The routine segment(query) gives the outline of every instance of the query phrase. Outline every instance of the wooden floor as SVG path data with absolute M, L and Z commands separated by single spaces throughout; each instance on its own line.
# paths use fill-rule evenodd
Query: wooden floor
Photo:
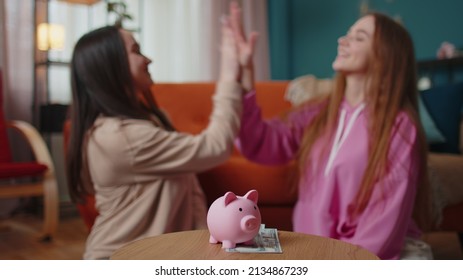
M 73 217 L 61 218 L 56 236 L 51 242 L 44 242 L 40 241 L 41 220 L 33 216 L 21 215 L 23 216 L 7 220 L 0 220 L 0 259 L 4 260 L 8 259 L 13 260 L 77 260 L 82 259 L 87 233 L 87 230 L 80 217 Z
M 75 216 L 65 218 L 61 218 L 59 227 L 56 236 L 52 242 L 39 242 L 41 222 L 37 217 L 24 215 L 13 219 L 0 220 L 0 260 L 77 260 L 82 259 L 87 231 L 81 219 Z M 431 245 L 435 259 L 463 259 L 459 246 L 458 238 L 455 233 L 442 232 L 426 234 L 424 240 Z

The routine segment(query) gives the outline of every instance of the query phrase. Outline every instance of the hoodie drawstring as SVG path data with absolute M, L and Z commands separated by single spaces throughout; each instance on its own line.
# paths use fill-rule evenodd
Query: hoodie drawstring
M 346 110 L 342 109 L 341 113 L 339 118 L 338 125 L 333 146 L 331 150 L 325 170 L 324 175 L 328 176 L 333 164 L 335 158 L 342 144 L 349 134 L 352 129 L 354 123 L 365 106 L 365 104 L 361 104 L 354 112 L 347 125 L 344 133 L 343 133 L 344 124 L 346 116 Z

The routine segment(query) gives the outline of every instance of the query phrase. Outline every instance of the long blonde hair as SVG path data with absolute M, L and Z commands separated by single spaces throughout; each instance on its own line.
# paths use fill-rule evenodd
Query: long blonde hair
M 369 202 L 376 182 L 385 176 L 389 169 L 388 154 L 392 129 L 399 111 L 405 112 L 411 119 L 417 128 L 419 161 L 418 188 L 417 198 L 415 204 L 414 218 L 422 228 L 427 228 L 427 214 L 420 216 L 429 204 L 427 169 L 427 146 L 423 130 L 418 115 L 418 94 L 416 86 L 416 64 L 413 43 L 409 33 L 399 24 L 383 14 L 375 13 L 368 13 L 375 19 L 375 29 L 369 68 L 369 81 L 366 91 L 366 109 L 370 117 L 368 120 L 369 142 L 367 166 L 355 198 L 351 203 L 349 213 L 353 219 L 363 212 Z M 339 108 L 343 99 L 346 86 L 346 77 L 340 72 L 335 78 L 335 85 L 332 93 L 325 98 L 320 112 L 310 125 L 306 128 L 298 156 L 300 174 L 304 174 L 303 170 L 311 163 L 308 156 L 316 140 L 322 135 L 332 136 L 337 122 Z

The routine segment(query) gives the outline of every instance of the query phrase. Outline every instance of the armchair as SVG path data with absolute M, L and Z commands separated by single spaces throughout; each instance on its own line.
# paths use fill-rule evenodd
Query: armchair
M 54 165 L 47 147 L 41 136 L 33 126 L 23 121 L 5 121 L 3 111 L 3 100 L 1 74 L 0 77 L 0 199 L 8 198 L 23 197 L 43 196 L 44 202 L 44 219 L 43 230 L 41 238 L 42 241 L 50 241 L 55 233 L 58 222 L 58 191 Z M 14 162 L 9 142 L 7 130 L 10 128 L 19 133 L 28 143 L 35 158 L 35 161 L 29 162 Z

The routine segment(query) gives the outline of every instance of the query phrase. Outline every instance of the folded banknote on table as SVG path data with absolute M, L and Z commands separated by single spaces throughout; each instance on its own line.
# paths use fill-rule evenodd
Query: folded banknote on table
M 282 253 L 282 251 L 279 240 L 278 235 L 277 229 L 273 228 L 265 228 L 265 224 L 262 224 L 259 231 L 258 235 L 254 239 L 254 244 L 250 245 L 238 244 L 235 248 L 225 249 L 227 253 L 228 252 L 253 253 Z

